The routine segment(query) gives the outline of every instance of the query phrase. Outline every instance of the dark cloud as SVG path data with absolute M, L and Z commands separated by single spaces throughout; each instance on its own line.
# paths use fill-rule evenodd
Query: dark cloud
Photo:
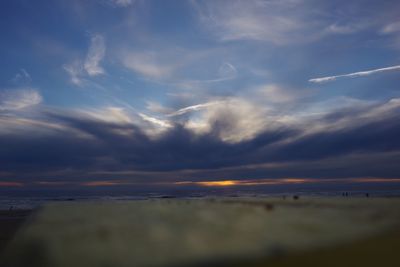
M 152 137 L 145 133 L 142 128 L 133 123 L 120 123 L 97 120 L 79 113 L 71 114 L 50 111 L 41 119 L 63 127 L 46 134 L 39 134 L 26 130 L 16 134 L 0 134 L 0 171 L 13 178 L 34 180 L 39 178 L 70 179 L 127 178 L 135 180 L 177 180 L 190 177 L 197 179 L 215 177 L 215 179 L 230 178 L 241 179 L 267 177 L 347 177 L 362 176 L 395 177 L 400 170 L 396 163 L 399 159 L 400 151 L 400 123 L 397 109 L 383 115 L 379 112 L 372 120 L 368 116 L 362 120 L 359 108 L 354 113 L 349 108 L 346 115 L 343 111 L 328 116 L 329 120 L 322 119 L 314 123 L 330 123 L 331 127 L 325 127 L 321 130 L 307 133 L 307 127 L 280 127 L 263 131 L 250 140 L 233 143 L 223 142 L 218 134 L 222 127 L 229 127 L 229 121 L 224 121 L 222 117 L 213 126 L 213 130 L 204 134 L 195 134 L 180 124 L 176 124 L 158 137 Z M 349 119 L 339 127 L 332 127 L 345 119 Z
M 384 118 L 380 121 L 369 122 L 363 125 L 336 130 L 316 133 L 306 136 L 286 145 L 279 147 L 273 151 L 265 151 L 275 160 L 296 160 L 300 159 L 307 160 L 312 160 L 343 155 L 351 153 L 369 153 L 398 151 L 400 148 L 400 141 L 398 137 L 400 134 L 400 121 L 394 116 L 389 118 Z

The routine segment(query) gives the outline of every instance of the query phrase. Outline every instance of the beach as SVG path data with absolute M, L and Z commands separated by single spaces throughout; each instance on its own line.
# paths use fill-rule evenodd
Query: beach
M 289 197 L 285 198 L 236 197 L 231 198 L 179 199 L 158 199 L 133 201 L 73 202 L 50 203 L 31 213 L 24 211 L 4 211 L 1 215 L 12 219 L 2 220 L 2 242 L 10 240 L 1 257 L 2 266 L 141 266 L 328 266 L 377 266 L 395 266 L 397 257 L 396 252 L 400 247 L 400 198 Z M 25 218 L 25 222 L 14 236 L 13 233 Z
M 7 243 L 11 240 L 17 231 L 21 226 L 23 222 L 25 222 L 31 212 L 31 210 L 0 210 L 0 251 L 2 251 L 5 247 Z

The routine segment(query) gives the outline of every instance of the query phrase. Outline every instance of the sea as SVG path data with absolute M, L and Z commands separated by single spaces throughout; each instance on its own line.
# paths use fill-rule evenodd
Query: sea
M 166 198 L 185 199 L 216 198 L 227 197 L 258 197 L 262 198 L 275 197 L 325 197 L 354 197 L 387 198 L 400 197 L 400 188 L 387 187 L 368 185 L 358 186 L 354 185 L 352 186 L 330 188 L 298 187 L 267 188 L 263 187 L 243 188 L 230 187 L 226 188 L 188 188 L 176 190 L 130 190 L 89 190 L 85 191 L 69 190 L 16 190 L 12 191 L 8 190 L 0 190 L 0 210 L 29 210 L 38 208 L 48 203 L 57 202 L 71 202 L 90 201 L 94 202 L 115 201 L 132 201 L 152 199 L 168 199 Z

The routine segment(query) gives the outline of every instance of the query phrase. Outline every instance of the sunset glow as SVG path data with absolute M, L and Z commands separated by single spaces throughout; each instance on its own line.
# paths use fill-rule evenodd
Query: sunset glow
M 366 178 L 332 179 L 301 178 L 278 178 L 274 179 L 268 179 L 246 180 L 232 180 L 210 181 L 191 181 L 175 182 L 174 185 L 191 185 L 207 187 L 218 187 L 241 186 L 250 186 L 273 185 L 306 184 L 336 183 L 386 183 L 400 183 L 400 178 Z
M 329 178 L 324 179 L 310 178 L 272 178 L 260 179 L 238 180 L 223 180 L 201 181 L 192 181 L 164 182 L 153 182 L 149 183 L 143 182 L 130 182 L 126 180 L 105 180 L 81 182 L 53 181 L 45 181 L 35 182 L 34 184 L 39 186 L 52 187 L 72 186 L 95 187 L 127 186 L 157 186 L 161 187 L 180 186 L 220 187 L 247 186 L 289 185 L 300 184 L 337 184 L 360 183 L 400 183 L 400 178 L 389 178 L 367 177 L 359 177 L 355 178 Z M 21 187 L 30 185 L 30 183 L 16 182 L 4 181 L 0 181 L 0 187 Z

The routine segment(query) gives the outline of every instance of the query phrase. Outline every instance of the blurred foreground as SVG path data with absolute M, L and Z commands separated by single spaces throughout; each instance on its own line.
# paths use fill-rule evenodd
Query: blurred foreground
M 228 266 L 398 266 L 398 252 L 400 248 L 400 199 L 368 198 L 218 198 L 216 199 L 165 199 L 122 202 L 86 202 L 50 204 L 31 214 L 28 219 L 4 251 L 0 259 L 0 266 L 10 267 L 29 266 L 51 267 L 84 266 Z

